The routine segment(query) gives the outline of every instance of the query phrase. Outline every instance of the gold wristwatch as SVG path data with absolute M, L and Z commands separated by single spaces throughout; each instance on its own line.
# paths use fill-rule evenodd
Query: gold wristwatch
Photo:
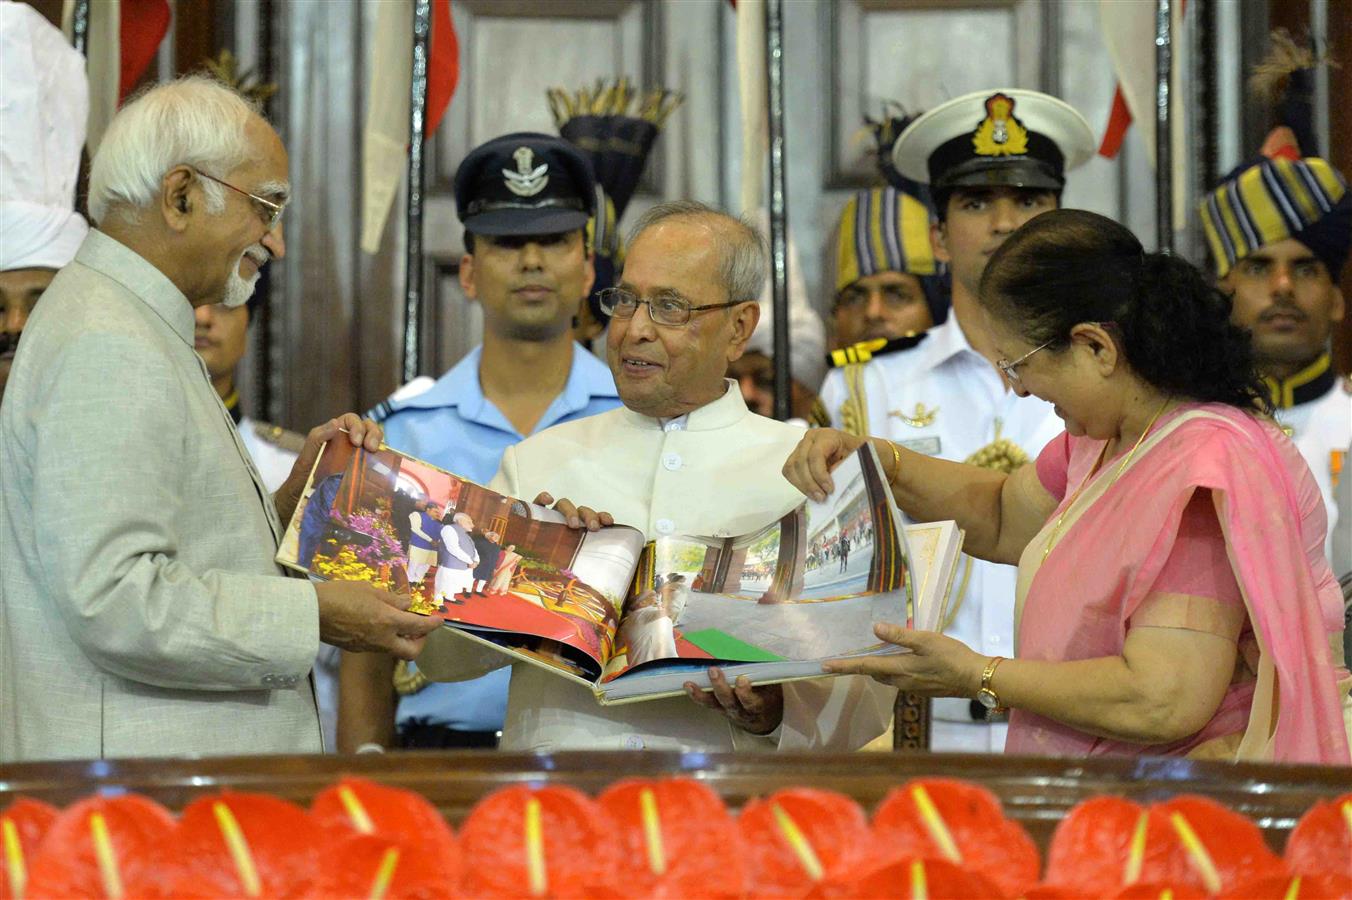
M 1006 658 L 998 656 L 991 658 L 982 672 L 980 688 L 976 695 L 976 700 L 992 714 L 998 715 L 1006 712 L 1006 708 L 1001 703 L 999 697 L 991 685 L 994 673 L 999 665 Z

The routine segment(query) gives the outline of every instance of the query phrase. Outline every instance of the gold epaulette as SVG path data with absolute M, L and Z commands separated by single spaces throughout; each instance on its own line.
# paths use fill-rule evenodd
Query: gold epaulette
M 261 421 L 253 423 L 254 434 L 262 440 L 288 452 L 299 454 L 303 448 L 305 440 L 304 435 L 285 429 L 280 426 Z
M 397 695 L 406 696 L 417 693 L 427 686 L 430 682 L 426 675 L 419 670 L 410 667 L 407 661 L 397 660 L 393 676 L 393 686 Z
M 829 413 L 819 397 L 814 402 L 810 410 L 808 417 L 808 421 L 809 427 L 818 428 L 827 428 L 831 427 L 831 422 Z
M 843 348 L 832 351 L 828 356 L 828 362 L 831 367 L 836 368 L 867 362 L 873 358 L 912 348 L 924 340 L 927 332 L 912 332 L 902 337 L 891 339 L 878 338 L 859 342 Z
M 964 463 L 990 470 L 1010 474 L 1031 461 L 1027 453 L 1015 443 L 1007 438 L 997 437 L 996 439 L 974 452 L 965 459 Z

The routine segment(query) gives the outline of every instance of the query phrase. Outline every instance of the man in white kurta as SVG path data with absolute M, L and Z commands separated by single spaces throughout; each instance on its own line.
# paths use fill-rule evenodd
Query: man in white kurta
M 727 536 L 747 533 L 776 520 L 804 500 L 780 473 L 781 466 L 801 438 L 802 429 L 750 413 L 735 383 L 721 377 L 729 361 L 738 357 L 754 330 L 759 311 L 755 303 L 766 268 L 758 235 L 734 219 L 694 205 L 673 204 L 653 209 L 640 223 L 629 248 L 619 295 L 606 298 L 616 312 L 608 334 L 607 355 L 624 408 L 550 428 L 508 449 L 491 488 L 507 495 L 532 498 L 543 492 L 613 514 L 615 521 L 639 528 L 649 540 L 676 534 Z M 659 748 L 698 751 L 787 748 L 856 749 L 883 732 L 890 721 L 896 691 L 863 678 L 825 679 L 754 689 L 782 705 L 782 716 L 772 716 L 761 734 L 744 730 L 734 709 L 725 713 L 682 697 L 602 708 L 587 689 L 531 665 L 514 667 L 501 748 L 537 752 L 577 749 Z M 503 665 L 507 659 L 443 630 L 432 637 L 418 664 L 431 678 L 456 681 Z M 721 275 L 732 267 L 723 254 L 739 254 L 750 277 L 728 284 Z M 680 309 L 690 316 L 684 326 L 656 322 L 649 308 L 658 303 L 660 318 L 680 320 Z

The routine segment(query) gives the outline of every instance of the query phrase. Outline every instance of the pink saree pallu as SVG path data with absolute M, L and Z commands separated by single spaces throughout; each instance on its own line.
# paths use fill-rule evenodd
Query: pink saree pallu
M 1098 737 L 1023 710 L 1012 711 L 1006 752 L 1060 756 L 1178 754 L 1222 748 L 1229 759 L 1352 765 L 1344 709 L 1348 686 L 1341 653 L 1342 598 L 1322 551 L 1325 525 L 1316 489 L 1297 452 L 1273 425 L 1229 406 L 1193 403 L 1170 412 L 1127 459 L 1123 469 L 1115 459 L 1094 472 L 1104 442 L 1071 437 L 1066 498 L 1021 555 L 1015 615 L 1019 657 L 1053 662 L 1121 655 L 1130 617 L 1148 597 L 1175 545 L 1184 511 L 1196 490 L 1210 489 L 1225 542 L 1228 562 L 1240 589 L 1258 653 L 1253 682 L 1231 684 L 1216 714 L 1199 733 L 1174 744 L 1147 746 Z M 1214 557 L 1198 558 L 1196 565 L 1218 565 Z

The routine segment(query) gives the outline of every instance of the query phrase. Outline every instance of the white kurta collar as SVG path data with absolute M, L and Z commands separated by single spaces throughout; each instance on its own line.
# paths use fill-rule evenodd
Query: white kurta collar
M 726 390 L 721 397 L 682 416 L 669 419 L 663 419 L 642 415 L 626 408 L 623 419 L 630 424 L 645 429 L 703 431 L 716 430 L 734 425 L 750 413 L 737 383 L 729 379 L 725 379 Z M 677 423 L 679 428 L 670 428 Z

